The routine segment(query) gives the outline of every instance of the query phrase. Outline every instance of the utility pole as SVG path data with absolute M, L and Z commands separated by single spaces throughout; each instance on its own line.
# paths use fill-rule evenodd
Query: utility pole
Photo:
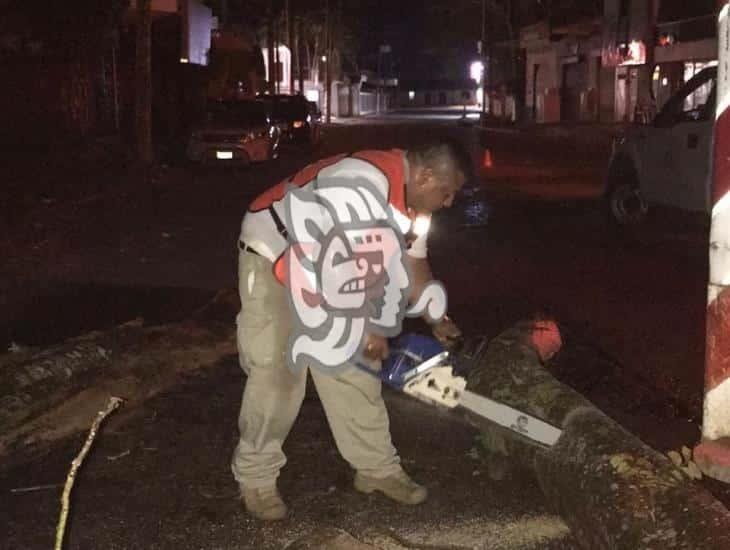
M 325 65 L 325 84 L 326 88 L 325 92 L 326 110 L 326 116 L 325 120 L 328 125 L 331 121 L 331 49 L 331 22 L 329 0 L 326 0 L 325 7 L 326 10 L 325 15 Z
M 267 51 L 268 77 L 267 88 L 270 94 L 275 92 L 274 83 L 274 75 L 275 71 L 274 62 L 275 64 L 274 55 L 274 31 L 273 27 L 274 23 L 273 7 L 270 3 L 268 12 L 267 31 Z
M 113 35 L 111 47 L 112 80 L 113 92 L 113 103 L 114 125 L 115 132 L 118 134 L 120 133 L 119 91 L 118 88 L 117 61 L 117 50 L 119 43 L 119 33 L 116 29 Z
M 151 0 L 137 0 L 136 68 L 135 72 L 136 96 L 135 104 L 137 149 L 138 159 L 144 164 L 150 164 L 153 159 L 151 128 L 151 8 Z
M 482 97 L 482 114 L 486 113 L 486 103 L 487 97 L 486 82 L 487 84 L 486 76 L 487 62 L 485 54 L 486 50 L 486 0 L 482 0 L 482 9 L 481 32 L 480 54 L 482 65 L 481 77 Z
M 487 85 L 493 89 L 494 83 L 494 64 L 493 60 L 494 56 L 494 42 L 495 26 L 490 19 L 489 24 L 489 28 L 487 34 L 487 39 L 489 43 L 489 46 L 487 50 L 487 67 L 484 68 L 487 69 L 488 80 Z M 493 113 L 493 108 L 491 94 L 487 94 L 489 107 L 488 110 L 491 117 Z
M 273 73 L 274 74 L 275 90 L 276 95 L 280 93 L 281 80 L 280 67 L 280 55 L 279 51 L 280 39 L 280 27 L 277 13 L 274 20 L 274 65 L 275 69 Z
M 376 67 L 377 65 L 376 86 L 376 115 L 380 114 L 380 108 L 381 86 L 381 66 L 382 50 L 382 46 L 379 46 Z
M 301 19 L 296 17 L 295 24 L 295 53 L 296 67 L 299 83 L 299 92 L 304 95 L 304 81 L 302 65 L 301 60 L 301 46 L 300 42 L 301 38 Z
M 286 22 L 286 28 L 288 45 L 290 50 L 289 65 L 289 94 L 294 94 L 294 59 L 295 41 L 293 35 L 293 31 L 292 18 L 290 8 L 290 0 L 285 0 Z
M 730 107 L 730 36 L 730 5 L 727 0 L 719 0 L 718 45 L 717 108 L 714 132 L 714 159 L 711 225 L 709 243 L 709 260 L 710 266 L 706 323 L 705 387 L 702 433 L 702 441 L 694 450 L 694 460 L 703 472 L 710 477 L 730 483 Z

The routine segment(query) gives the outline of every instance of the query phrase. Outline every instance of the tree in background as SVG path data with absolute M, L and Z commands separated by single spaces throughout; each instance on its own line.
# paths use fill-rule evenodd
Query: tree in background
M 126 4 L 125 0 L 71 0 L 61 3 L 49 3 L 44 0 L 6 0 L 2 6 L 2 28 L 12 38 L 0 46 L 11 62 L 21 64 L 22 70 L 5 76 L 5 88 L 2 99 L 8 113 L 5 118 L 11 126 L 17 121 L 25 125 L 26 130 L 34 139 L 65 140 L 69 137 L 84 137 L 97 132 L 116 131 L 113 101 L 116 85 L 112 81 L 110 67 Z M 23 85 L 33 85 L 33 93 L 25 93 Z M 34 68 L 39 72 L 38 79 L 30 79 Z M 11 63 L 7 63 L 6 71 L 13 71 Z M 35 129 L 31 130 L 30 120 L 35 121 Z
M 223 27 L 228 23 L 236 23 L 247 26 L 255 37 L 256 43 L 274 53 L 274 43 L 285 43 L 292 52 L 292 69 L 295 78 L 302 74 L 301 80 L 309 79 L 319 84 L 325 80 L 321 57 L 326 54 L 326 0 L 319 0 L 305 3 L 297 0 L 212 0 L 205 0 L 218 16 Z M 357 72 L 357 64 L 360 30 L 359 26 L 368 14 L 357 0 L 329 0 L 331 28 L 331 62 L 335 78 L 339 78 L 340 68 L 344 66 L 350 71 Z M 275 62 L 271 58 L 270 67 Z
M 135 74 L 135 129 L 138 160 L 144 164 L 149 164 L 153 161 L 151 115 L 152 89 L 151 68 L 151 0 L 136 0 L 136 22 L 137 28 Z

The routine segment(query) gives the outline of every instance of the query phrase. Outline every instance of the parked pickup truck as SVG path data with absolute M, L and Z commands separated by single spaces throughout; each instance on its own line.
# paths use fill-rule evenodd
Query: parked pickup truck
M 692 212 L 710 213 L 711 167 L 713 136 L 713 125 L 715 118 L 717 67 L 709 67 L 699 72 L 672 96 L 650 124 L 632 127 L 620 138 L 615 141 L 608 172 L 606 195 L 609 211 L 614 220 L 622 225 L 638 224 L 645 218 L 650 205 L 657 204 Z

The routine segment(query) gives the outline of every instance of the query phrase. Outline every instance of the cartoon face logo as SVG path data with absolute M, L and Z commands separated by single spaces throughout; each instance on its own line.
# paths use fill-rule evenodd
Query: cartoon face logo
M 373 332 L 389 338 L 400 333 L 403 317 L 425 314 L 428 319 L 439 320 L 446 313 L 446 295 L 441 283 L 432 282 L 410 309 L 405 310 L 411 289 L 405 257 L 404 231 L 398 224 L 384 194 L 368 180 L 350 178 L 345 181 L 321 183 L 312 188 L 291 188 L 284 199 L 286 222 L 291 244 L 285 254 L 290 302 L 295 320 L 289 343 L 289 364 L 295 370 L 308 366 L 330 370 L 345 366 L 357 355 L 366 334 Z
M 344 365 L 356 355 L 366 333 L 376 332 L 385 336 L 394 336 L 400 331 L 409 289 L 409 280 L 403 253 L 406 246 L 385 199 L 375 186 L 365 180 L 349 180 L 340 184 L 321 184 L 313 189 L 291 189 L 285 199 L 285 211 L 290 235 L 295 241 L 286 252 L 291 306 L 295 314 L 295 322 L 290 339 L 289 361 L 292 367 L 314 366 L 332 369 Z
M 383 298 L 387 281 L 387 274 L 384 268 L 384 249 L 392 249 L 398 246 L 396 234 L 391 227 L 374 227 L 370 229 L 353 229 L 335 233 L 326 245 L 322 261 L 318 266 L 322 279 L 322 290 L 327 299 L 329 308 L 364 313 L 363 309 L 367 303 Z

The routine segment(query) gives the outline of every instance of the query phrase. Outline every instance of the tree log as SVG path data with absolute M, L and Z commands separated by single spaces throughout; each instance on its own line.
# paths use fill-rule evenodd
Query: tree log
M 557 443 L 549 449 L 471 413 L 467 413 L 468 419 L 480 429 L 488 460 L 520 465 L 535 475 L 549 503 L 564 519 L 582 545 L 589 550 L 668 548 L 693 550 L 730 548 L 730 514 L 726 508 L 663 455 L 652 449 L 624 429 L 575 391 L 558 382 L 542 365 L 538 352 L 532 343 L 533 323 L 526 321 L 495 338 L 469 374 L 467 389 L 507 404 L 562 428 L 563 432 Z
M 215 363 L 225 356 L 236 354 L 235 327 L 232 321 L 237 305 L 229 293 L 222 293 L 189 321 L 158 326 L 145 326 L 142 320 L 136 320 L 105 331 L 95 332 L 72 339 L 46 350 L 21 353 L 2 362 L 0 370 L 0 456 L 17 447 L 20 441 L 29 437 L 27 426 L 36 419 L 71 401 L 73 397 L 93 389 L 103 381 L 124 380 L 123 384 L 116 385 L 135 395 L 119 395 L 133 401 L 158 391 L 179 377 L 180 373 Z M 54 433 L 65 435 L 64 431 L 54 428 Z

